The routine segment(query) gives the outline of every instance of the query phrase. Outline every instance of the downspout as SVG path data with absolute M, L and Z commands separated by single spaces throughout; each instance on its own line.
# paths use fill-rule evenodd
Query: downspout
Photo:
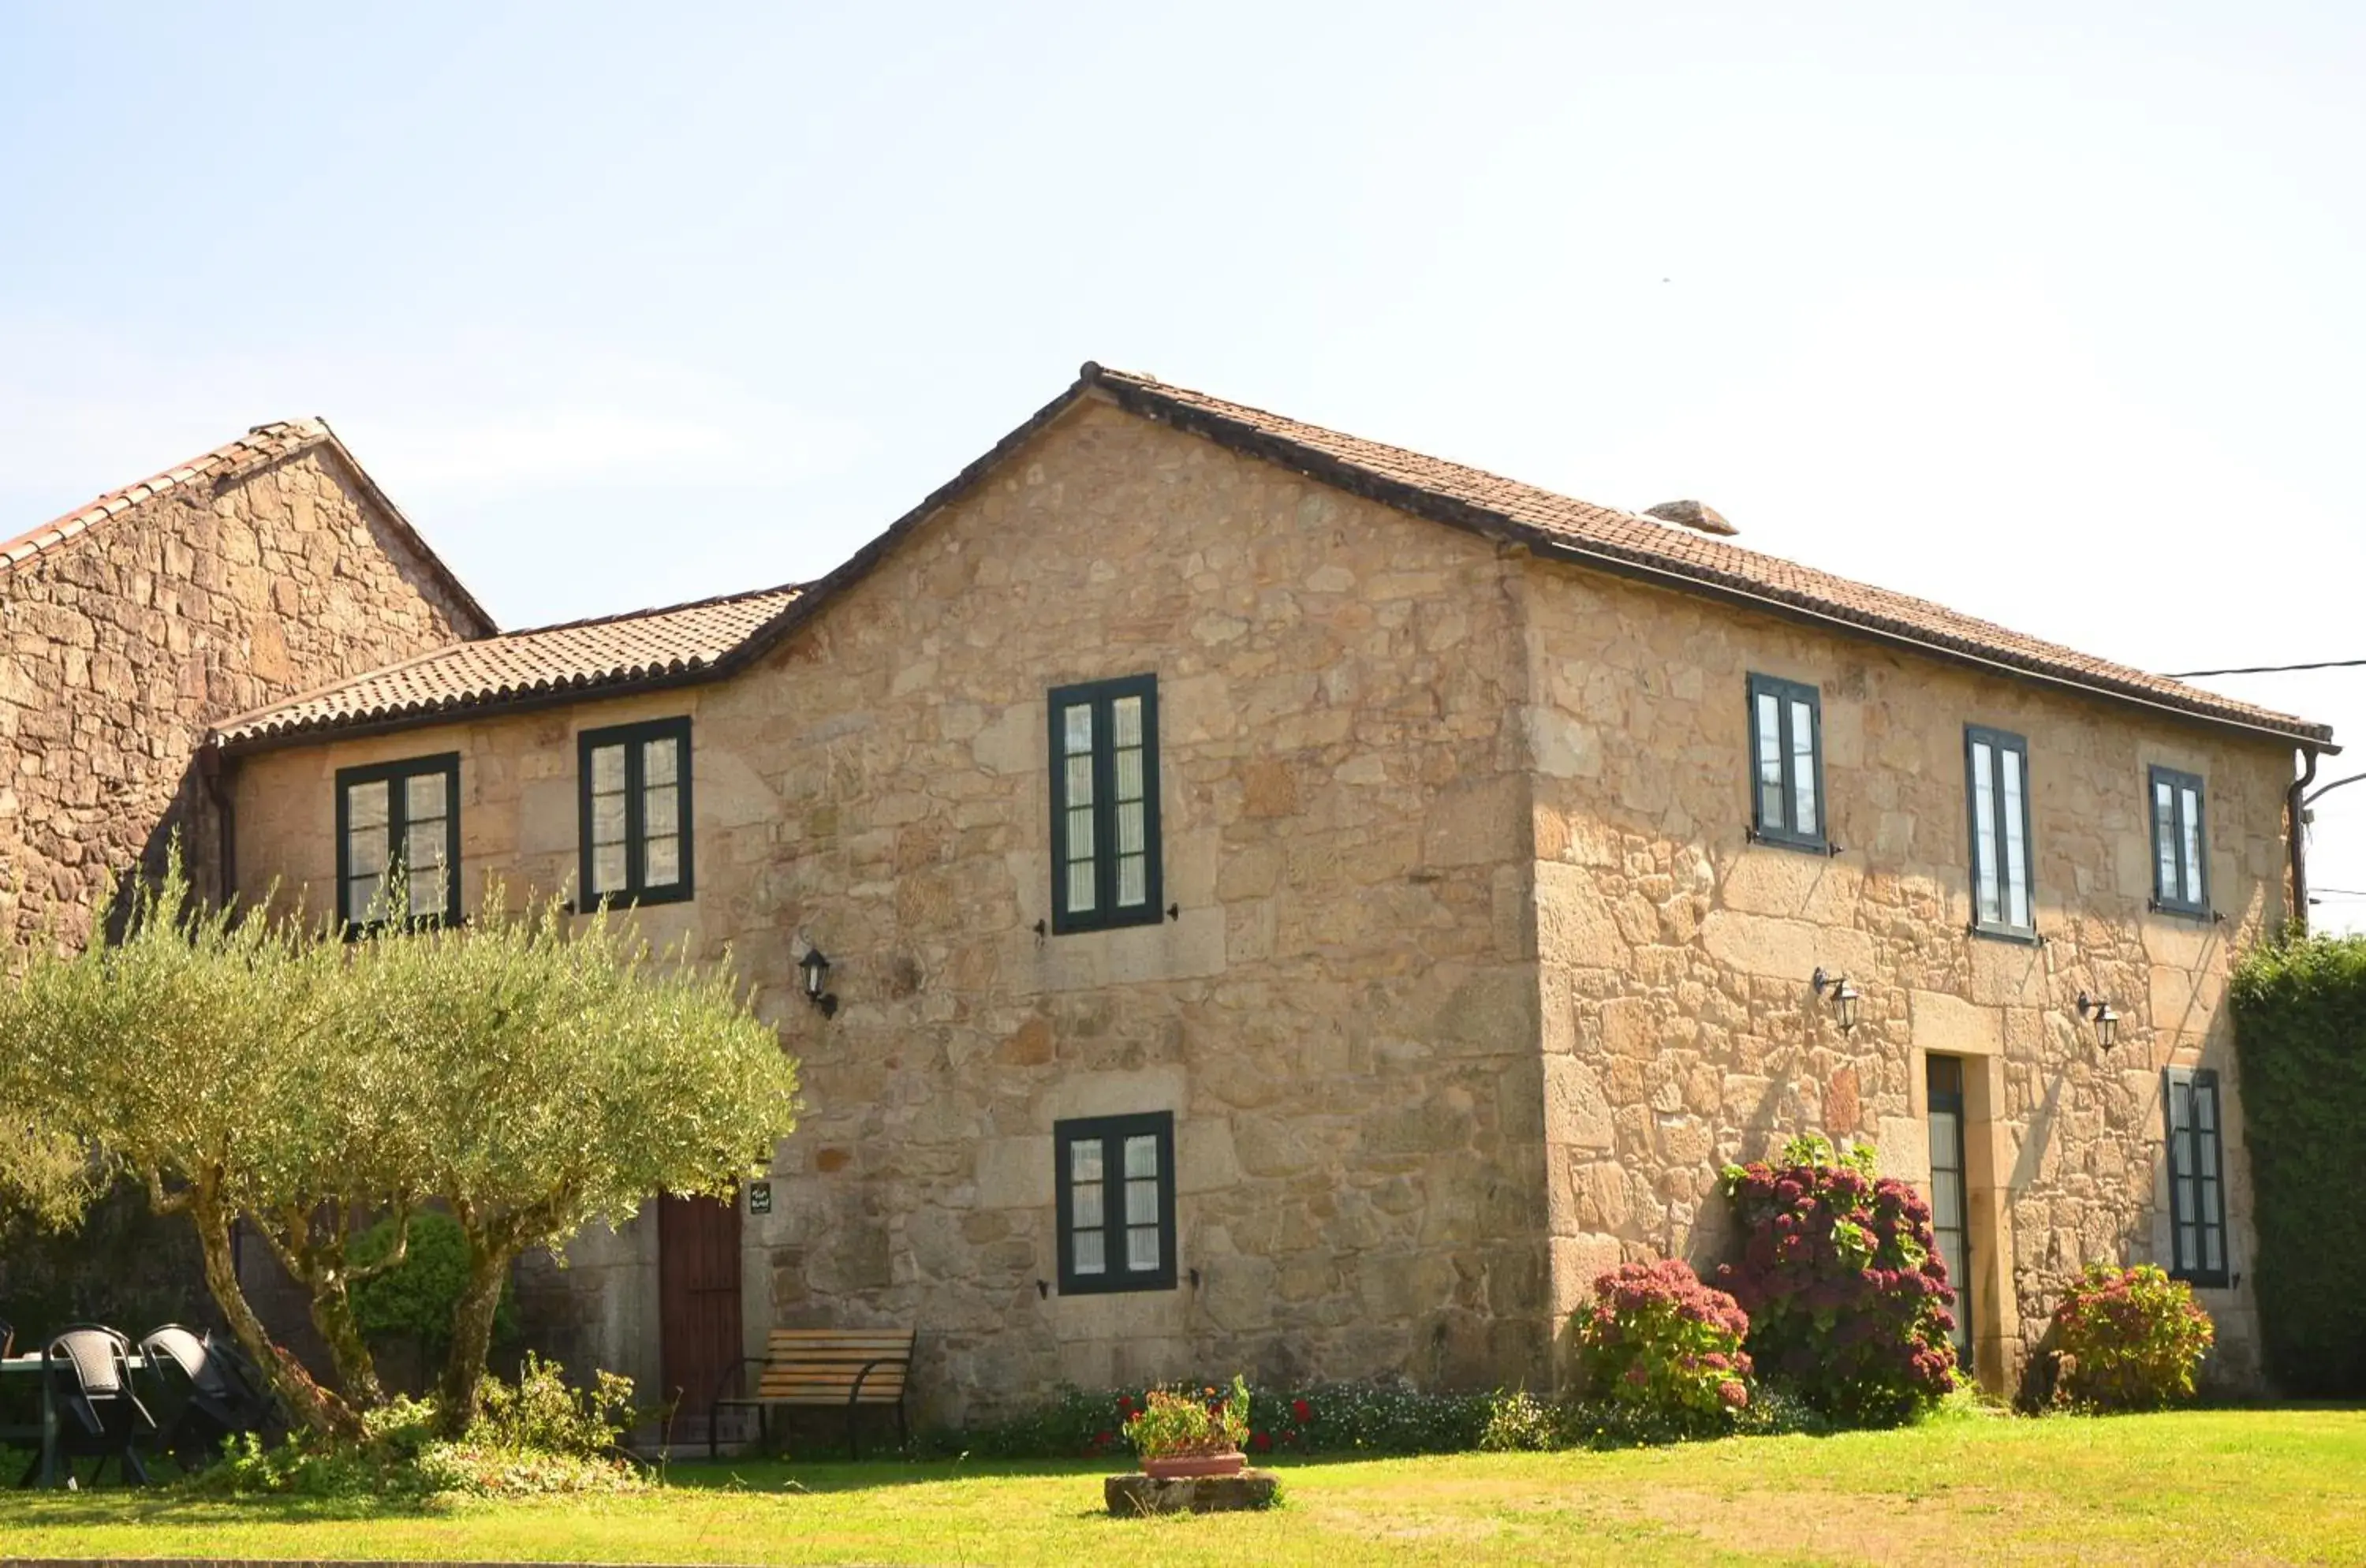
M 2320 756 L 2315 748 L 2304 748 L 2304 768 L 2288 790 L 2287 811 L 2292 910 L 2286 929 L 2293 934 L 2305 937 L 2309 928 L 2309 905 L 2304 834 L 2306 823 L 2305 793 L 2316 775 Z
M 215 892 L 216 907 L 227 907 L 235 891 L 235 852 L 234 811 L 227 783 L 226 764 L 218 742 L 209 737 L 197 755 L 197 769 L 200 784 L 214 811 L 217 828 Z

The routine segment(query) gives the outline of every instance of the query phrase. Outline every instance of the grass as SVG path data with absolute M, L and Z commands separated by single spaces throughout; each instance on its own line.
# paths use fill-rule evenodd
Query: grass
M 1100 1512 L 1099 1467 L 1083 1463 L 677 1464 L 661 1491 L 624 1497 L 400 1506 L 366 1501 L 188 1499 L 167 1493 L 0 1494 L 0 1551 L 13 1557 L 250 1556 L 695 1562 L 1056 1563 L 1341 1564 L 1375 1561 L 1453 1563 L 1963 1562 L 2344 1562 L 2366 1560 L 2366 1410 L 2304 1409 L 2189 1412 L 2144 1417 L 2026 1420 L 1956 1414 L 1897 1432 L 1747 1439 L 1667 1450 L 1283 1463 L 1285 1506 L 1267 1515 L 1119 1521 Z

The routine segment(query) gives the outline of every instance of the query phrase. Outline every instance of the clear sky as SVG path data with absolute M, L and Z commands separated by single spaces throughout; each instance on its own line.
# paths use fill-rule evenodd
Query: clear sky
M 0 536 L 275 418 L 322 413 L 506 626 L 676 600 L 820 573 L 1062 389 L 1088 356 L 1624 507 L 1697 495 L 1727 513 L 1750 546 L 1915 592 L 2156 671 L 2366 656 L 2359 440 L 2366 412 L 2366 6 L 2284 4 L 1313 6 L 53 6 L 0 0 Z M 2222 684 L 2366 738 L 2366 670 Z M 2366 784 L 2320 809 L 2316 877 L 2366 894 Z M 2319 911 L 2366 921 L 2366 895 Z

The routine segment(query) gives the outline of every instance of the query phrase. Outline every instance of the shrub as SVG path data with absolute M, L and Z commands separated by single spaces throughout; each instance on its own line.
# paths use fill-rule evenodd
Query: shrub
M 2357 1046 L 2366 1029 L 2366 937 L 2307 939 L 2255 948 L 2237 964 L 2228 984 L 2257 1230 L 2250 1277 L 2257 1290 L 2266 1370 L 2290 1393 L 2318 1397 L 2366 1396 L 2366 1206 L 2327 1199 L 2366 1179 L 2366 1149 L 2357 1134 L 2366 1123 L 2366 1053 Z
M 456 1220 L 432 1209 L 410 1216 L 404 1260 L 389 1269 L 357 1280 L 350 1288 L 353 1313 L 364 1335 L 374 1343 L 395 1338 L 412 1338 L 428 1355 L 439 1355 L 449 1346 L 455 1309 L 467 1284 L 468 1242 Z M 355 1266 L 374 1266 L 389 1253 L 396 1235 L 393 1220 L 380 1220 L 355 1238 L 347 1256 Z M 513 1292 L 506 1284 L 496 1307 L 493 1335 L 498 1343 L 513 1337 L 516 1331 Z
M 1491 1396 L 1487 1421 L 1476 1446 L 1482 1451 L 1544 1451 L 1563 1446 L 1566 1437 L 1565 1410 L 1521 1390 Z
M 1123 1435 L 1144 1460 L 1243 1449 L 1250 1440 L 1250 1394 L 1244 1379 L 1235 1375 L 1229 1393 L 1221 1393 L 1214 1385 L 1204 1385 L 1202 1393 L 1181 1389 L 1153 1389 L 1146 1393 L 1144 1406 L 1124 1424 Z
M 1749 1316 L 1748 1348 L 1760 1372 L 1780 1374 L 1812 1405 L 1831 1417 L 1853 1424 L 1893 1424 L 1954 1388 L 1953 1321 L 1944 1305 L 1954 1299 L 1931 1227 L 1929 1208 L 1909 1184 L 1874 1176 L 1869 1147 L 1837 1156 L 1828 1141 L 1811 1136 L 1793 1141 L 1779 1164 L 1726 1168 L 1725 1181 L 1742 1237 L 1742 1261 L 1720 1268 L 1719 1278 Z
M 1703 1284 L 1685 1262 L 1671 1259 L 1651 1264 L 1629 1263 L 1595 1280 L 1596 1304 L 1573 1315 L 1583 1392 L 1594 1400 L 1664 1417 L 1676 1427 L 1708 1431 L 1729 1422 L 1749 1404 L 1750 1358 L 1742 1348 L 1751 1323 L 1731 1295 Z
M 2150 1410 L 2191 1398 L 2196 1371 L 2214 1340 L 2214 1326 L 2188 1287 L 2152 1264 L 2121 1269 L 2100 1263 L 2089 1265 L 2083 1280 L 2070 1288 L 2053 1315 L 2056 1404 L 2100 1411 Z
M 318 1496 L 422 1496 L 447 1492 L 490 1496 L 630 1491 L 646 1484 L 642 1475 L 614 1446 L 630 1418 L 631 1382 L 603 1371 L 591 1390 L 569 1389 L 559 1365 L 529 1355 L 515 1387 L 488 1376 L 479 1392 L 479 1412 L 458 1440 L 435 1438 L 438 1411 L 433 1403 L 399 1396 L 363 1414 L 358 1440 L 338 1440 L 299 1429 L 275 1448 L 250 1435 L 234 1442 L 227 1458 L 189 1483 L 197 1490 L 239 1494 L 289 1494 Z

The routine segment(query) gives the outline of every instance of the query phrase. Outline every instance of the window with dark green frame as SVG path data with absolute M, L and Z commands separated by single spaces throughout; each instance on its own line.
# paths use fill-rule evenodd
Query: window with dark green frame
M 2158 911 L 2204 916 L 2210 912 L 2207 883 L 2203 781 L 2198 776 L 2154 765 L 2149 771 L 2155 886 L 2150 906 Z
M 1161 868 L 1155 676 L 1148 674 L 1053 689 L 1049 695 L 1053 931 L 1063 933 L 1153 922 L 1161 919 Z
M 614 907 L 676 901 L 693 897 L 691 720 L 682 716 L 582 731 L 578 738 L 581 907 L 588 909 L 604 901 Z
M 1828 849 L 1820 738 L 1820 700 L 1817 687 L 1753 672 L 1748 677 L 1752 778 L 1752 837 L 1759 840 L 1819 851 Z
M 2219 1075 L 2213 1069 L 2171 1067 L 2164 1071 L 2164 1090 L 2171 1216 L 2171 1276 L 2200 1285 L 2224 1287 L 2228 1281 L 2225 1194 L 2220 1133 Z
M 1177 1281 L 1176 1189 L 1174 1164 L 1174 1120 L 1171 1111 L 1057 1122 L 1053 1128 L 1059 1286 L 1063 1294 L 1173 1290 Z
M 2026 739 L 2017 735 L 1977 726 L 1966 726 L 1966 747 L 1975 930 L 1980 933 L 2029 941 L 2036 936 L 2032 875 L 2033 839 Z
M 445 753 L 340 770 L 335 776 L 338 913 L 349 935 L 389 923 L 456 922 L 459 917 L 459 842 L 458 755 Z M 404 908 L 399 913 L 389 908 L 390 880 L 402 882 Z

